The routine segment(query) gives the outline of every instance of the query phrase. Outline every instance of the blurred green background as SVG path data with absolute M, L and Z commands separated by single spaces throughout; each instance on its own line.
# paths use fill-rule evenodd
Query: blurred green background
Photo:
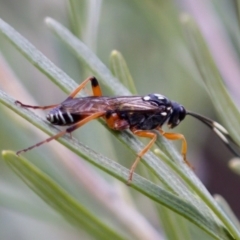
M 121 52 L 127 63 L 134 80 L 139 94 L 143 95 L 153 92 L 158 92 L 180 103 L 188 109 L 219 121 L 194 65 L 191 60 L 180 21 L 180 15 L 188 10 L 186 6 L 189 1 L 137 1 L 98 0 L 94 1 L 80 1 L 77 10 L 82 28 L 79 32 L 80 37 L 97 55 L 108 67 L 110 52 L 115 49 Z M 79 232 L 73 228 L 45 204 L 42 200 L 26 187 L 4 163 L 0 160 L 0 239 L 83 239 L 88 238 L 84 234 L 79 238 Z M 45 17 L 50 16 L 69 28 L 73 27 L 69 15 L 69 5 L 67 1 L 12 0 L 8 1 L 0 0 L 0 17 L 5 21 L 10 24 L 58 66 L 79 83 L 91 74 L 47 28 L 44 22 Z M 217 193 L 222 195 L 229 203 L 236 214 L 240 217 L 240 207 L 238 197 L 240 193 L 238 176 L 233 174 L 227 167 L 227 160 L 232 157 L 230 153 L 209 129 L 197 121 L 188 117 L 174 131 L 184 134 L 188 142 L 188 159 L 194 167 L 196 173 L 212 194 Z M 0 51 L 21 84 L 36 101 L 40 105 L 48 105 L 62 101 L 67 96 L 30 64 L 4 39 L 0 36 Z M 0 121 L 0 143 L 1 149 L 19 150 L 37 142 L 46 136 L 39 137 L 35 132 L 34 128 L 1 105 Z M 83 143 L 115 160 L 128 159 L 134 159 L 134 155 L 130 154 L 127 150 L 97 123 L 93 121 L 73 134 Z M 49 150 L 49 146 L 44 146 L 27 154 L 35 157 L 35 164 L 64 186 L 77 198 L 98 209 L 88 198 L 78 185 L 73 184 L 75 180 L 63 165 L 59 164 L 55 155 Z M 237 18 L 237 11 L 234 1 L 220 0 L 211 2 L 211 8 L 219 19 L 225 32 L 229 38 L 228 44 L 236 49 L 237 40 L 233 35 L 233 31 L 239 33 Z M 138 208 L 154 226 L 158 226 L 158 220 L 151 205 L 150 201 L 132 191 L 138 198 L 136 204 Z M 0 78 L 0 87 L 13 97 L 24 102 L 24 96 L 19 95 L 18 88 L 8 79 Z M 93 32 L 88 33 L 86 9 L 91 6 L 94 10 L 94 5 L 98 7 L 99 16 L 92 16 L 98 25 Z M 47 157 L 52 160 L 48 162 L 40 162 L 42 156 Z M 132 166 L 130 162 L 121 163 L 128 167 Z M 180 151 L 180 143 L 175 143 L 178 150 Z M 100 172 L 107 179 L 111 179 L 104 173 Z M 105 94 L 110 94 L 105 88 Z

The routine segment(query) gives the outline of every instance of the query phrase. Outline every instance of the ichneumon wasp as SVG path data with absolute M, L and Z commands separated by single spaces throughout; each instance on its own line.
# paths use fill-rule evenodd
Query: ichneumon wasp
M 170 133 L 162 131 L 162 126 L 166 123 L 169 128 L 174 128 L 184 119 L 187 114 L 201 121 L 213 130 L 234 155 L 239 156 L 233 147 L 233 145 L 239 148 L 235 141 L 230 136 L 226 129 L 218 123 L 201 115 L 188 111 L 181 105 L 176 102 L 172 101 L 160 94 L 149 94 L 145 96 L 124 96 L 110 97 L 102 96 L 101 89 L 95 77 L 89 77 L 78 86 L 62 103 L 48 106 L 36 106 L 26 105 L 16 101 L 21 107 L 37 109 L 52 109 L 45 118 L 52 124 L 62 126 L 68 126 L 66 129 L 47 139 L 25 149 L 18 151 L 17 154 L 30 150 L 52 140 L 60 137 L 67 133 L 70 133 L 93 119 L 104 118 L 109 128 L 120 131 L 130 129 L 132 133 L 140 137 L 151 138 L 150 142 L 139 152 L 136 159 L 131 167 L 128 180 L 129 184 L 132 179 L 133 173 L 142 156 L 152 147 L 157 138 L 157 133 L 150 130 L 156 130 L 164 137 L 171 140 L 182 140 L 182 147 L 181 151 L 183 156 L 183 160 L 190 166 L 186 159 L 187 149 L 187 143 L 184 136 L 178 133 Z M 94 96 L 84 97 L 75 97 L 79 91 L 83 89 L 90 80 Z

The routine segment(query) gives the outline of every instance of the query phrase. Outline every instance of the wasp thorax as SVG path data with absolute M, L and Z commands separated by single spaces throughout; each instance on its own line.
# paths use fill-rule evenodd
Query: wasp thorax
M 160 94 L 155 93 L 153 94 L 149 94 L 143 97 L 142 99 L 145 101 L 147 101 L 154 105 L 159 106 L 165 105 L 167 106 L 171 103 L 169 99 L 164 96 Z

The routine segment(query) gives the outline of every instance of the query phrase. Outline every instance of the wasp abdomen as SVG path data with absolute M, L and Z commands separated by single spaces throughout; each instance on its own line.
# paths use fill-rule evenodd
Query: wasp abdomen
M 57 109 L 53 112 L 50 112 L 46 117 L 47 120 L 51 123 L 55 125 L 65 126 L 67 125 L 71 125 L 77 122 L 81 119 L 81 115 L 79 114 L 72 114 L 68 112 L 63 112 L 59 109 Z

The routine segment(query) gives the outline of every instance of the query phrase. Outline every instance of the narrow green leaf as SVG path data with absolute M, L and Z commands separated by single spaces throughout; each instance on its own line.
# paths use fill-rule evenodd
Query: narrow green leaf
M 73 198 L 63 189 L 53 181 L 50 177 L 45 174 L 23 157 L 18 157 L 14 152 L 8 151 L 3 151 L 2 154 L 4 159 L 14 172 L 36 193 L 48 204 L 64 217 L 67 220 L 72 223 L 76 226 L 80 228 L 84 227 L 84 228 L 89 234 L 101 239 L 125 239 L 125 237 L 117 234 L 115 229 L 113 230 L 103 223 L 93 215 L 85 208 L 81 205 Z
M 233 212 L 229 205 L 226 201 L 222 196 L 216 194 L 215 196 L 214 194 L 214 197 L 216 201 L 221 208 L 231 221 L 231 222 L 235 224 L 236 228 L 240 229 L 240 223 L 239 221 Z
M 164 207 L 160 207 L 159 216 L 160 214 L 161 220 L 161 224 L 163 227 L 165 235 L 168 240 L 182 240 L 182 239 L 186 240 L 190 240 L 192 239 L 190 234 L 189 227 L 188 229 L 189 224 L 185 219 L 180 216 L 175 215 L 175 214 L 168 209 Z M 174 228 L 174 232 L 173 230 Z
M 107 67 L 98 59 L 94 53 L 67 29 L 53 19 L 47 17 L 46 22 L 48 26 L 68 47 L 79 59 L 80 60 L 82 60 L 85 65 L 90 69 L 97 78 L 101 79 L 101 82 L 115 94 L 118 95 L 130 95 L 130 91 L 121 84 L 120 83 L 111 73 Z
M 68 0 L 69 12 L 69 16 L 71 27 L 76 36 L 81 37 L 82 33 L 82 28 L 81 24 L 82 22 L 80 18 L 81 16 L 78 11 L 80 10 L 80 6 L 78 6 L 79 1 L 73 0 Z M 83 14 L 85 9 L 85 8 L 84 4 L 81 4 L 81 9 Z
M 0 33 L 2 33 L 4 37 L 6 37 L 26 58 L 31 63 L 36 67 L 64 91 L 66 91 L 66 87 L 71 90 L 75 89 L 77 85 L 67 74 L 57 67 L 47 58 L 39 51 L 27 40 L 23 37 L 13 28 L 1 19 L 0 20 Z M 61 81 L 57 80 L 61 79 Z
M 136 95 L 137 93 L 136 87 L 135 86 L 134 81 L 130 73 L 125 60 L 120 52 L 119 52 L 115 50 L 111 52 L 110 59 L 110 67 L 111 71 L 116 78 L 120 80 L 125 87 L 130 90 L 133 95 Z

